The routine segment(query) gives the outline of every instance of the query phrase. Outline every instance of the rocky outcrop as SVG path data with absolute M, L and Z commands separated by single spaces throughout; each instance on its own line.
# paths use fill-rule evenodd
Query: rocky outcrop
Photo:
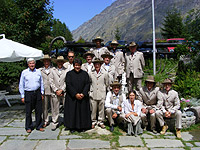
M 121 38 L 122 40 L 133 41 L 152 40 L 152 5 L 151 0 L 118 0 L 114 2 L 114 3 L 99 14 L 98 14 L 90 20 L 86 22 L 76 29 L 77 30 L 72 31 L 73 37 L 76 41 L 81 35 L 85 40 L 90 41 L 97 36 L 102 36 L 106 41 L 114 39 L 116 29 L 118 28 L 120 32 Z M 167 11 L 175 7 L 180 10 L 183 16 L 190 10 L 194 8 L 200 8 L 200 0 L 155 0 L 155 14 L 156 34 L 156 38 L 161 37 L 160 32 L 160 28 L 165 15 Z

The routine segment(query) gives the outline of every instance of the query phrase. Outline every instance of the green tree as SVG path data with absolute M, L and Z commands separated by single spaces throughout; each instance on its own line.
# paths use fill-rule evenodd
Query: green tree
M 119 27 L 117 27 L 115 31 L 115 38 L 116 40 L 120 40 L 121 39 L 120 30 L 119 32 Z
M 85 43 L 85 41 L 82 37 L 81 35 L 78 40 L 78 41 L 75 42 L 77 43 Z
M 67 41 L 71 41 L 73 40 L 72 35 L 70 31 L 66 25 L 67 24 L 63 23 L 58 19 L 54 19 L 52 28 L 51 35 L 52 37 L 63 36 Z
M 51 28 L 52 24 L 52 17 L 53 19 L 52 13 L 53 9 L 51 5 L 50 4 L 50 0 L 1 0 L 0 13 L 0 33 L 2 33 L 6 34 L 6 37 L 13 40 L 20 42 L 33 47 L 38 47 L 46 40 L 46 36 L 50 35 Z
M 66 25 L 67 24 L 63 23 L 58 19 L 54 19 L 53 22 L 53 24 L 51 28 L 51 32 L 49 36 L 46 37 L 46 41 L 43 43 L 41 45 L 40 49 L 43 49 L 44 54 L 45 53 L 49 53 L 50 44 L 53 39 L 58 36 L 63 36 L 66 40 L 67 41 L 71 41 L 73 40 L 72 35 L 70 31 Z M 62 48 L 64 47 L 64 45 L 63 41 L 59 40 L 57 41 L 56 41 L 53 45 L 52 49 L 59 48 L 57 49 Z
M 179 38 L 184 36 L 184 27 L 183 20 L 180 13 L 177 9 L 173 8 L 175 9 L 171 9 L 173 10 L 167 12 L 167 14 L 164 19 L 162 25 L 164 26 L 162 27 L 161 28 L 161 33 L 163 37 L 167 39 L 170 38 Z
M 190 40 L 199 40 L 200 38 L 200 9 L 192 9 L 192 10 L 188 12 L 188 14 L 186 18 L 185 24 L 186 28 L 187 38 Z

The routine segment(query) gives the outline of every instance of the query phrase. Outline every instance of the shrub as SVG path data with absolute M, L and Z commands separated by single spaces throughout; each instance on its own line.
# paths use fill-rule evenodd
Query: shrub
M 26 68 L 25 67 L 24 62 L 15 62 L 11 63 L 0 63 L 0 89 L 6 90 L 4 89 L 6 89 L 14 83 L 19 81 L 22 70 Z
M 179 72 L 177 77 L 176 78 L 175 82 L 174 89 L 178 91 L 181 97 L 185 97 L 187 98 L 191 97 L 200 98 L 200 86 L 199 88 L 200 82 L 200 73 L 193 70 L 189 70 L 189 68 L 186 72 L 182 71 Z

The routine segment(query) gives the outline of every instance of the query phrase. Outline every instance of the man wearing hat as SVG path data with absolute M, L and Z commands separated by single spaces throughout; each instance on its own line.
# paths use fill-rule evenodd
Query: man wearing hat
M 91 72 L 94 68 L 94 66 L 92 62 L 93 57 L 95 56 L 91 51 L 87 51 L 83 56 L 86 60 L 87 62 L 83 64 L 82 63 L 81 69 L 87 72 L 87 73 Z
M 111 88 L 112 86 L 112 91 L 108 92 L 106 98 L 105 104 L 106 110 L 106 115 L 107 115 L 110 126 L 110 131 L 113 132 L 114 130 L 114 122 L 115 124 L 114 120 L 118 120 L 116 121 L 121 122 L 123 121 L 125 117 L 124 110 L 124 102 L 126 99 L 125 95 L 121 95 L 123 94 L 120 92 L 121 85 L 118 81 L 114 81 L 113 84 L 110 84 Z
M 113 57 L 109 52 L 106 52 L 100 56 L 103 58 L 104 62 L 101 67 L 102 69 L 103 70 L 107 72 L 108 72 L 109 76 L 109 82 L 111 83 L 115 80 L 116 76 L 115 72 L 116 74 L 116 71 L 115 66 L 110 63 L 110 62 Z
M 131 42 L 129 45 L 129 48 L 130 52 L 128 52 L 125 54 L 126 74 L 128 85 L 128 89 L 129 91 L 133 89 L 133 86 L 135 86 L 137 91 L 141 88 L 142 79 L 144 74 L 143 69 L 145 65 L 144 57 L 142 52 L 138 52 L 137 49 L 137 44 L 135 42 Z
M 97 125 L 101 127 L 101 128 L 105 128 L 104 121 L 104 108 L 106 96 L 106 89 L 108 88 L 109 84 L 109 77 L 108 73 L 101 69 L 101 64 L 102 66 L 103 61 L 98 58 L 95 58 L 93 62 L 95 69 L 96 70 L 92 70 L 89 74 L 90 79 L 91 83 L 90 88 L 90 92 L 89 92 L 92 111 L 91 117 L 92 121 L 92 128 L 95 128 L 95 125 Z M 98 113 L 98 118 L 97 116 Z
M 51 73 L 52 68 L 51 63 L 51 59 L 49 55 L 47 54 L 48 55 L 44 55 L 44 57 L 40 60 L 43 61 L 44 66 L 41 68 L 40 69 L 42 75 L 44 86 L 44 93 L 43 108 L 43 120 L 44 122 L 43 127 L 46 127 L 49 123 L 48 110 L 48 106 L 49 100 L 52 104 L 52 100 L 51 93 L 52 95 L 52 90 L 50 86 L 49 77 Z
M 99 60 L 103 60 L 104 59 L 100 56 L 106 52 L 108 52 L 110 51 L 106 48 L 108 47 L 103 47 L 101 46 L 101 42 L 105 41 L 99 36 L 96 37 L 96 38 L 92 40 L 95 44 L 96 42 L 96 47 L 95 48 L 91 48 L 90 51 L 92 51 L 94 53 L 95 57 L 101 59 Z M 93 59 L 94 61 L 94 58 Z
M 69 51 L 67 56 L 68 60 L 68 62 L 66 62 L 62 65 L 67 69 L 67 72 L 73 70 L 74 68 L 73 63 L 75 56 L 74 52 L 73 51 Z
M 176 134 L 177 138 L 181 138 L 181 134 L 182 122 L 181 123 L 182 114 L 180 110 L 179 111 L 180 105 L 180 100 L 176 91 L 171 89 L 173 83 L 171 79 L 167 78 L 168 79 L 165 79 L 163 83 L 164 89 L 158 93 L 159 97 L 159 99 L 163 101 L 162 113 L 159 114 L 162 114 L 158 117 L 157 118 L 162 128 L 161 134 L 164 135 L 168 127 L 164 121 L 163 117 L 168 118 L 176 118 Z
M 60 106 L 60 101 L 62 101 L 64 106 L 64 104 L 66 87 L 65 80 L 66 74 L 68 70 L 64 67 L 63 66 L 63 65 L 66 61 L 63 56 L 58 56 L 57 59 L 52 60 L 57 64 L 57 65 L 58 66 L 53 68 L 49 78 L 50 84 L 51 87 L 53 92 L 52 97 L 52 104 L 51 104 L 53 109 L 52 110 L 52 119 L 53 123 L 52 127 L 52 131 L 55 131 L 58 125 L 59 110 Z
M 124 74 L 125 66 L 125 60 L 123 52 L 119 49 L 117 49 L 117 46 L 120 44 L 115 40 L 113 40 L 110 44 L 111 48 L 111 52 L 110 52 L 113 56 L 113 58 L 111 60 L 111 64 L 113 64 L 115 66 L 116 70 L 116 76 L 120 81 L 122 77 L 123 72 Z
M 158 99 L 158 95 L 159 87 L 156 87 L 156 83 L 154 77 L 155 76 L 147 76 L 147 79 L 145 81 L 145 86 L 141 88 L 140 87 L 139 94 L 143 102 L 141 117 L 144 128 L 146 129 L 146 128 L 148 124 L 147 117 L 148 113 L 150 117 L 150 126 L 153 133 L 157 133 L 156 128 L 156 116 L 157 112 L 161 112 L 162 104 L 162 100 L 160 100 Z M 159 116 L 159 113 L 158 114 Z
M 25 105 L 26 115 L 25 128 L 27 133 L 31 133 L 34 127 L 33 128 L 32 117 L 32 110 L 35 109 L 36 126 L 36 130 L 40 131 L 44 131 L 43 127 L 42 129 L 43 124 L 42 119 L 42 103 L 44 91 L 43 82 L 42 76 L 40 70 L 35 68 L 35 64 L 36 64 L 35 60 L 33 58 L 29 58 L 27 61 L 28 67 L 27 69 L 23 70 L 21 74 L 19 86 L 19 90 L 21 95 L 21 101 L 26 104 Z

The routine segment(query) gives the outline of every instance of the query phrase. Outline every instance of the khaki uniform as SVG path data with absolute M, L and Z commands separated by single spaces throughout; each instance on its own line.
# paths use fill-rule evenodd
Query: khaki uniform
M 175 116 L 176 120 L 176 128 L 180 129 L 182 128 L 182 124 L 181 120 L 182 118 L 182 114 L 180 110 L 178 110 L 180 107 L 180 100 L 178 96 L 178 93 L 174 90 L 170 90 L 167 95 L 166 90 L 162 90 L 164 91 L 159 91 L 158 94 L 159 100 L 160 98 L 163 102 L 162 111 L 159 115 L 161 117 L 157 117 L 158 120 L 160 124 L 160 126 L 163 126 L 164 124 L 164 120 L 163 118 L 166 111 L 172 112 L 171 113 L 171 117 L 174 118 Z
M 93 63 L 91 63 L 92 65 L 91 69 L 89 71 L 88 63 L 84 63 L 83 65 L 82 63 L 81 69 L 87 72 L 88 73 L 95 69 Z
M 126 99 L 124 95 L 123 97 L 123 95 L 119 93 L 117 96 L 112 92 L 108 92 L 106 98 L 105 106 L 106 108 L 106 114 L 108 118 L 108 120 L 110 124 L 110 126 L 114 125 L 114 119 L 112 117 L 113 114 L 116 113 L 118 114 L 118 117 L 116 118 L 119 123 L 123 121 L 125 119 L 124 108 L 124 102 Z M 119 105 L 122 109 L 122 111 L 118 111 L 117 108 Z
M 66 67 L 67 71 L 67 72 L 73 70 L 74 69 L 73 64 L 74 63 L 70 64 L 69 62 L 65 62 L 63 65 L 65 69 Z
M 94 60 L 96 58 L 100 58 L 98 59 L 102 60 L 104 59 L 100 56 L 106 52 L 109 52 L 110 53 L 108 49 L 106 48 L 108 47 L 102 47 L 100 48 L 91 48 L 90 51 L 96 56 L 92 59 Z
M 131 52 L 127 52 L 125 55 L 125 62 L 126 74 L 128 85 L 128 90 L 131 91 L 129 90 L 133 89 L 133 85 L 136 86 L 136 90 L 139 90 L 141 87 L 142 79 L 144 74 L 143 69 L 145 65 L 144 56 L 143 58 L 143 53 L 136 51 L 132 56 Z
M 150 118 L 151 130 L 155 130 L 156 126 L 155 127 L 156 121 L 156 114 L 158 114 L 158 116 L 161 111 L 163 101 L 159 99 L 158 98 L 158 93 L 159 89 L 158 87 L 154 87 L 150 90 L 152 91 L 148 91 L 147 87 L 146 86 L 142 88 L 140 88 L 139 93 L 142 99 L 143 103 L 142 109 L 143 108 L 145 108 L 147 111 L 148 112 L 145 114 L 141 112 L 141 118 L 144 126 L 147 126 L 148 124 L 147 118 L 147 114 L 149 114 L 150 116 Z M 151 114 L 148 111 L 152 109 L 156 112 Z M 161 114 L 160 116 L 162 116 Z
M 109 84 L 109 77 L 108 73 L 102 70 L 97 74 L 97 73 L 94 69 L 93 71 L 89 73 L 89 76 L 91 81 L 90 92 L 89 91 L 91 106 L 92 112 L 91 116 L 92 120 L 92 124 L 94 125 L 99 124 L 103 124 L 104 120 L 104 108 L 106 96 L 106 90 Z M 98 114 L 99 114 L 97 119 L 96 117 L 97 115 L 97 110 L 99 111 Z
M 53 67 L 49 67 L 48 71 L 45 71 L 45 67 L 44 67 L 40 68 L 40 70 L 42 75 L 44 87 L 44 93 L 43 108 L 43 116 L 44 124 L 47 124 L 49 122 L 48 111 L 48 102 L 50 101 L 51 104 L 52 102 L 52 90 L 50 86 L 50 84 L 49 77 L 52 71 L 51 72 L 52 68 Z M 52 110 L 52 107 L 51 108 Z
M 102 64 L 101 69 L 105 71 L 106 72 L 108 72 L 109 76 L 109 81 L 111 85 L 115 80 L 116 78 L 116 73 L 115 75 L 116 71 L 116 69 L 114 65 L 110 64 L 109 65 L 109 69 L 107 70 L 105 66 L 107 66 L 104 64 L 106 63 Z
M 53 103 L 52 104 L 52 120 L 55 125 L 59 124 L 58 123 L 59 109 L 60 105 L 60 101 L 62 101 L 64 106 L 65 96 L 66 86 L 65 79 L 67 71 L 68 70 L 63 67 L 61 72 L 60 74 L 58 68 L 53 67 L 55 68 L 52 69 L 52 73 L 50 75 L 50 79 L 49 77 L 51 87 L 53 91 L 52 98 Z M 56 93 L 57 90 L 61 90 L 62 89 L 64 93 L 64 96 L 57 96 Z
M 113 57 L 111 60 L 111 64 L 113 64 L 115 66 L 116 70 L 116 77 L 123 74 L 125 69 L 125 60 L 123 52 L 119 50 L 116 50 L 115 54 L 112 50 L 111 55 L 112 53 Z

